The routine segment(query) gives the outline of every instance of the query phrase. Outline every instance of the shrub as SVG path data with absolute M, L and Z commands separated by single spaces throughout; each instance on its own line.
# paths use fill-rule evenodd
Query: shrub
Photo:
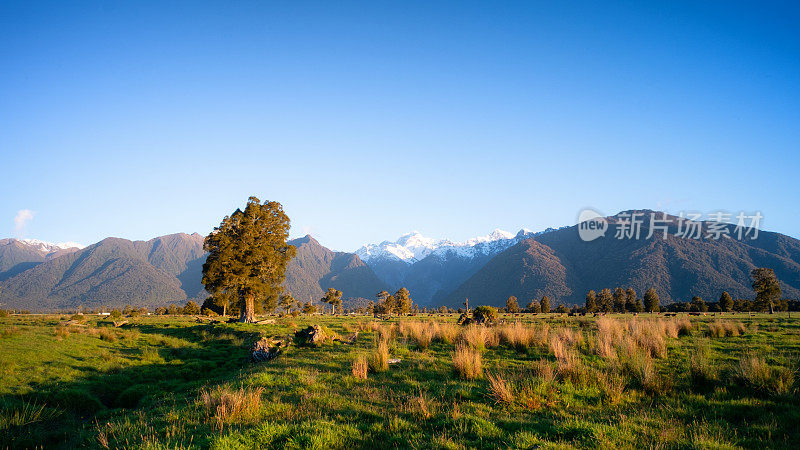
M 456 373 L 463 379 L 472 380 L 480 378 L 482 374 L 482 359 L 480 351 L 463 344 L 458 344 L 453 354 L 453 362 Z
M 497 319 L 497 309 L 493 307 L 489 306 L 479 306 L 473 309 L 472 318 L 478 323 L 494 323 Z
M 356 378 L 364 380 L 367 379 L 368 372 L 369 368 L 369 364 L 366 355 L 358 355 L 353 362 L 352 369 L 352 373 Z
M 209 317 L 215 317 L 219 316 L 219 314 L 211 309 L 209 308 L 205 308 L 203 309 L 202 310 L 202 315 Z

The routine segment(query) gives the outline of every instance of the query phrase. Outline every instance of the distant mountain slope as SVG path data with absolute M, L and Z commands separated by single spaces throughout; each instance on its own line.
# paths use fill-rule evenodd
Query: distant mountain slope
M 143 241 L 109 238 L 85 248 L 47 252 L 18 240 L 6 239 L 0 241 L 0 275 L 4 275 L 0 297 L 0 307 L 41 311 L 61 310 L 82 305 L 86 307 L 121 307 L 128 304 L 154 307 L 174 303 L 182 303 L 189 299 L 203 299 L 208 295 L 202 284 L 202 266 L 207 255 L 203 248 L 203 237 L 196 233 L 191 235 L 179 233 Z M 334 252 L 322 246 L 309 236 L 290 242 L 298 247 L 297 256 L 288 264 L 285 288 L 301 301 L 319 300 L 329 286 L 343 291 L 346 300 L 362 297 L 372 299 L 387 286 L 377 278 L 370 268 L 353 253 Z
M 388 288 L 375 274 L 356 254 L 332 251 L 322 246 L 310 236 L 288 241 L 298 249 L 295 257 L 288 265 L 284 288 L 300 301 L 319 300 L 327 289 L 331 287 L 341 290 L 345 299 L 365 298 L 374 299 L 377 293 Z
M 0 239 L 0 281 L 3 281 L 43 262 L 79 250 L 78 244 L 65 245 L 67 244 L 52 244 L 40 241 L 30 240 L 6 239 Z
M 657 238 L 645 239 L 649 225 L 649 211 L 639 211 L 645 213 L 644 232 L 640 239 L 615 239 L 620 215 L 609 217 L 609 229 L 604 237 L 590 242 L 580 240 L 576 227 L 570 227 L 524 240 L 493 258 L 482 268 L 445 298 L 444 303 L 450 306 L 460 306 L 467 297 L 472 305 L 485 304 L 501 306 L 510 295 L 516 295 L 522 303 L 547 294 L 555 303 L 582 303 L 587 290 L 629 285 L 642 294 L 648 287 L 656 287 L 663 303 L 689 300 L 694 294 L 715 302 L 724 289 L 735 298 L 752 298 L 749 273 L 753 267 L 772 267 L 781 281 L 785 297 L 800 299 L 800 241 L 782 234 L 760 231 L 758 239 L 741 241 L 728 238 L 695 240 L 676 237 L 678 217 L 670 216 L 669 235 L 665 241 L 658 231 Z M 708 223 L 703 223 L 704 235 L 708 229 Z M 729 232 L 733 233 L 734 225 L 727 225 Z
M 77 307 L 81 305 L 88 307 L 134 305 L 161 305 L 185 300 L 187 296 L 178 277 L 189 269 L 191 260 L 202 254 L 202 238 L 197 235 L 176 234 L 157 238 L 147 241 L 132 241 L 116 238 L 109 238 L 78 251 L 43 262 L 4 281 L 0 296 L 5 306 L 35 310 L 53 310 Z

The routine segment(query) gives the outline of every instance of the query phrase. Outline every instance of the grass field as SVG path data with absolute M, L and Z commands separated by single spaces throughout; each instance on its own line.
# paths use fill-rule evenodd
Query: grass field
M 455 325 L 455 316 L 391 318 L 310 316 L 278 318 L 272 325 L 200 324 L 192 317 L 149 316 L 133 318 L 121 329 L 93 316 L 81 325 L 64 325 L 69 316 L 12 316 L 0 318 L 0 447 L 267 448 L 663 447 L 676 448 L 798 447 L 800 440 L 800 407 L 797 378 L 800 358 L 800 320 L 782 316 L 736 314 L 717 317 L 608 316 L 599 318 L 552 315 L 501 317 L 506 323 L 488 327 Z M 250 363 L 249 347 L 262 336 L 285 336 L 311 323 L 343 336 L 359 333 L 354 343 L 334 342 L 318 347 L 292 346 L 273 361 Z

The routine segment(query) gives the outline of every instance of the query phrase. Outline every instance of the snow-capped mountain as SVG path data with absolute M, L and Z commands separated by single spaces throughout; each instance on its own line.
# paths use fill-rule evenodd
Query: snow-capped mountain
M 516 234 L 497 229 L 487 235 L 475 237 L 462 242 L 456 242 L 445 239 L 434 239 L 426 237 L 415 231 L 404 235 L 393 242 L 388 241 L 363 246 L 355 252 L 362 260 L 366 262 L 379 278 L 393 288 L 406 287 L 410 289 L 415 300 L 422 305 L 430 304 L 438 297 L 445 295 L 482 267 L 492 257 L 522 240 L 550 231 L 550 229 L 537 233 L 527 229 L 522 229 Z
M 34 239 L 21 239 L 19 241 L 24 243 L 45 254 L 57 252 L 61 250 L 76 249 L 81 249 L 86 246 L 73 242 L 52 243 Z
M 502 251 L 520 240 L 538 234 L 526 229 L 520 230 L 516 235 L 507 231 L 496 229 L 487 235 L 475 237 L 462 242 L 454 242 L 447 239 L 436 239 L 425 237 L 416 231 L 403 235 L 394 242 L 386 241 L 376 244 L 370 244 L 360 247 L 355 253 L 364 261 L 368 263 L 372 260 L 384 259 L 397 260 L 410 264 L 418 262 L 432 254 L 442 257 L 449 254 L 461 257 L 471 258 L 477 255 L 487 255 Z

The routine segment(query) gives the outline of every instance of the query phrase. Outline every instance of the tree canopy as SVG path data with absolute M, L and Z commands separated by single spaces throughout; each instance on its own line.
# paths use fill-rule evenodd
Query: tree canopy
M 780 283 L 775 275 L 773 269 L 767 268 L 756 268 L 751 271 L 752 287 L 756 295 L 755 304 L 759 311 L 764 311 L 768 310 L 772 314 L 774 303 L 779 300 L 782 294 Z
M 296 248 L 286 243 L 291 222 L 278 202 L 266 201 L 262 204 L 257 197 L 250 197 L 244 211 L 238 209 L 228 216 L 205 239 L 204 248 L 209 254 L 203 266 L 203 276 L 202 281 L 207 291 L 216 297 L 234 299 L 240 306 L 240 322 L 253 322 L 257 307 L 273 311 L 281 294 L 287 263 L 295 256 Z

